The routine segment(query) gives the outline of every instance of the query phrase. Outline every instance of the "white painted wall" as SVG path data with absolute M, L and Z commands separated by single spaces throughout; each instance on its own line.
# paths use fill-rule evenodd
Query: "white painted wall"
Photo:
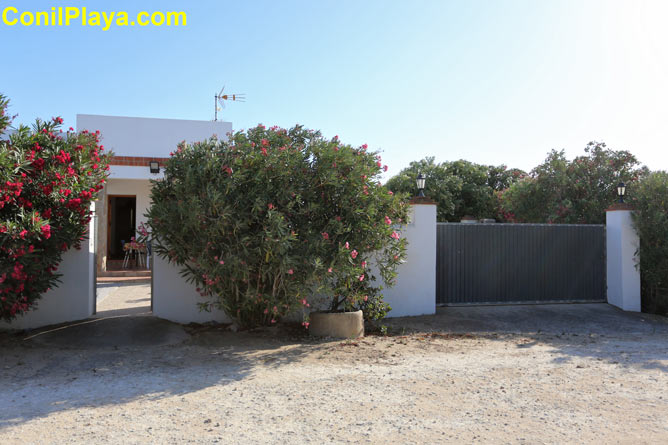
M 81 250 L 71 249 L 64 254 L 58 272 L 62 274 L 61 281 L 58 287 L 54 288 L 43 295 L 35 309 L 16 319 L 10 323 L 0 322 L 0 329 L 12 330 L 17 329 L 32 329 L 72 321 L 86 319 L 93 314 L 95 297 L 94 290 L 94 235 L 93 231 L 95 225 L 91 219 L 90 228 L 91 232 L 87 243 L 83 242 Z
M 635 253 L 639 245 L 639 238 L 632 224 L 631 210 L 617 210 L 613 208 L 606 212 L 607 273 L 607 297 L 608 303 L 627 311 L 641 312 L 641 295 L 640 272 L 636 267 L 637 261 Z
M 112 195 L 136 195 L 136 228 L 138 228 L 141 223 L 146 223 L 147 218 L 144 215 L 148 210 L 151 204 L 150 198 L 151 186 L 149 180 L 112 179 L 109 179 L 106 185 L 106 190 L 107 196 Z
M 77 131 L 87 130 L 92 131 L 100 130 L 101 136 L 101 144 L 108 150 L 119 156 L 168 157 L 170 152 L 174 151 L 178 143 L 184 140 L 190 143 L 204 140 L 209 138 L 215 134 L 220 140 L 226 138 L 227 133 L 232 131 L 232 123 L 220 121 L 203 121 L 112 116 L 77 114 Z
M 110 165 L 109 174 L 109 179 L 119 179 L 142 180 L 156 179 L 163 178 L 164 176 L 162 169 L 160 173 L 153 174 L 149 171 L 148 162 L 146 166 L 128 166 Z
M 415 316 L 419 315 L 432 314 L 436 313 L 436 259 L 437 245 L 436 232 L 437 224 L 435 204 L 414 204 L 412 208 L 410 223 L 401 228 L 401 235 L 408 239 L 406 262 L 400 265 L 397 271 L 398 275 L 395 286 L 383 290 L 384 299 L 392 308 L 387 317 Z
M 223 311 L 215 310 L 211 312 L 201 311 L 196 303 L 209 301 L 196 292 L 196 287 L 186 282 L 180 274 L 179 268 L 155 254 L 153 262 L 153 314 L 158 317 L 179 323 L 202 323 L 213 321 L 224 323 L 231 322 Z
M 411 223 L 398 229 L 408 241 L 406 262 L 399 266 L 397 280 L 395 286 L 384 290 L 384 299 L 393 307 L 387 317 L 415 316 L 436 313 L 436 205 L 428 204 L 412 205 Z M 190 285 L 180 276 L 179 269 L 155 255 L 153 266 L 153 311 L 156 316 L 180 323 L 201 323 L 209 321 L 231 322 L 222 310 L 209 313 L 200 311 L 196 303 L 205 301 L 195 290 L 195 286 Z M 301 319 L 302 315 L 300 310 L 286 319 L 293 320 Z

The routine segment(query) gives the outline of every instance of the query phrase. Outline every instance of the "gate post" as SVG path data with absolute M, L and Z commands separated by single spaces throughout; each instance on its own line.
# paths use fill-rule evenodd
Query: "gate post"
M 407 225 L 401 227 L 402 236 L 408 240 L 406 261 L 398 267 L 395 286 L 383 290 L 384 299 L 392 308 L 387 317 L 416 316 L 436 313 L 436 282 L 437 220 L 436 203 L 427 198 L 421 197 L 415 197 L 410 200 L 412 218 Z
M 640 273 L 636 266 L 637 262 L 636 251 L 639 245 L 639 238 L 632 224 L 632 207 L 626 204 L 619 203 L 612 206 L 606 210 L 606 238 L 607 260 L 607 302 L 626 311 L 640 312 L 641 308 L 641 296 Z

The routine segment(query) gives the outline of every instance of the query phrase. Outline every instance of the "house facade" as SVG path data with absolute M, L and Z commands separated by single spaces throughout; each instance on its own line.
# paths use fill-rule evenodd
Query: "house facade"
M 76 123 L 77 131 L 100 131 L 102 144 L 106 151 L 114 152 L 110 164 L 110 176 L 95 205 L 96 225 L 96 266 L 98 274 L 106 272 L 113 261 L 123 261 L 123 243 L 128 242 L 135 236 L 140 225 L 146 222 L 145 215 L 151 205 L 150 201 L 151 179 L 158 179 L 162 177 L 162 168 L 177 144 L 183 141 L 190 143 L 205 140 L 215 135 L 220 139 L 227 139 L 227 134 L 233 130 L 231 122 L 147 118 L 78 114 Z M 157 163 L 160 172 L 151 172 L 151 163 Z

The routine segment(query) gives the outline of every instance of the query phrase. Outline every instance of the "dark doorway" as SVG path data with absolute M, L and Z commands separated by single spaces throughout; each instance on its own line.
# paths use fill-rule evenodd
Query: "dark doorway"
M 136 196 L 109 196 L 108 227 L 108 259 L 115 260 L 122 260 L 124 256 L 123 244 L 131 241 L 131 238 L 135 236 L 136 210 Z

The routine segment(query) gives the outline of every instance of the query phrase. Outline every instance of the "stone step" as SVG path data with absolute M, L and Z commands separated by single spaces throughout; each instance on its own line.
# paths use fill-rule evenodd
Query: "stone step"
M 113 270 L 111 271 L 102 271 L 98 273 L 98 277 L 142 277 L 151 278 L 151 270 Z

